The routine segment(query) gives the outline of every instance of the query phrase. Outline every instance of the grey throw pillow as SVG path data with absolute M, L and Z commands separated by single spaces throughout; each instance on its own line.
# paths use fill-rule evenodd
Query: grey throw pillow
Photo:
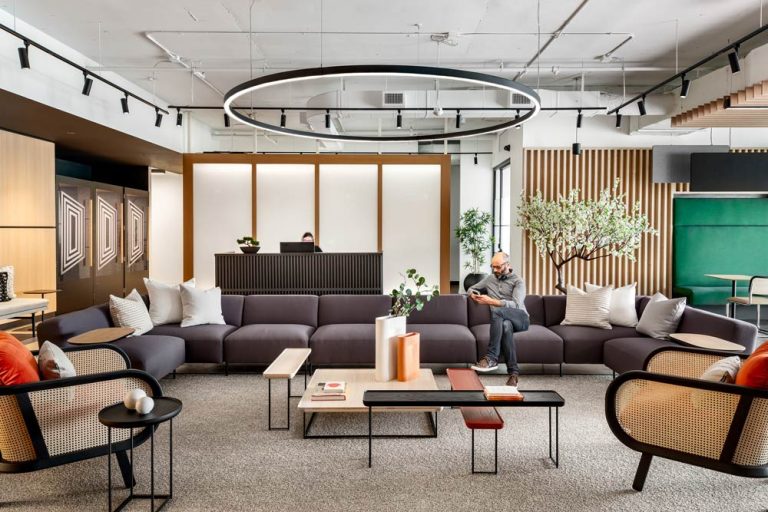
M 62 350 L 57 346 L 46 340 L 40 348 L 38 355 L 38 364 L 39 372 L 43 380 L 47 380 L 74 377 L 77 375 L 74 365 Z
M 640 333 L 658 339 L 664 339 L 668 338 L 669 334 L 676 332 L 678 326 L 686 305 L 686 298 L 667 299 L 662 293 L 657 293 L 652 296 L 641 317 L 637 325 L 636 330 Z

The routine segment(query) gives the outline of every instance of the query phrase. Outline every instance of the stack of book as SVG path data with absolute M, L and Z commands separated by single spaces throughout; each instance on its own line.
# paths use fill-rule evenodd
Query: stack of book
M 516 386 L 485 386 L 484 393 L 488 400 L 523 400 L 524 398 L 523 394 L 519 391 Z
M 311 400 L 316 401 L 339 401 L 346 400 L 346 384 L 342 381 L 331 381 L 324 383 L 319 383 L 316 391 L 311 396 Z

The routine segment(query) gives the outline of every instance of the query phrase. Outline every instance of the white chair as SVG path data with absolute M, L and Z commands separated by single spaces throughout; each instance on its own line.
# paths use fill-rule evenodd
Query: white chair
M 768 276 L 755 276 L 750 279 L 748 293 L 748 297 L 731 297 L 727 299 L 728 304 L 732 304 L 732 317 L 736 318 L 736 305 L 755 305 L 757 309 L 757 323 L 758 330 L 762 331 L 760 324 L 761 305 L 768 304 Z

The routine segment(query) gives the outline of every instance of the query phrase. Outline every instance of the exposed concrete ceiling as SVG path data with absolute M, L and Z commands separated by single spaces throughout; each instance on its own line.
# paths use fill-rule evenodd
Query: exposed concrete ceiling
M 220 91 L 226 91 L 250 77 L 287 69 L 361 63 L 438 65 L 483 71 L 514 79 L 566 20 L 572 19 L 519 80 L 528 85 L 567 90 L 579 87 L 575 79 L 584 75 L 586 89 L 614 92 L 642 90 L 757 28 L 761 21 L 760 2 L 753 0 L 645 0 L 637 3 L 624 0 L 387 0 L 187 0 L 168 2 L 131 2 L 104 0 L 0 0 L 0 8 L 16 15 L 172 104 L 221 104 Z M 223 125 L 222 115 L 210 113 L 206 119 L 213 125 Z M 197 80 L 181 62 L 201 73 Z M 723 63 L 711 63 L 713 69 Z

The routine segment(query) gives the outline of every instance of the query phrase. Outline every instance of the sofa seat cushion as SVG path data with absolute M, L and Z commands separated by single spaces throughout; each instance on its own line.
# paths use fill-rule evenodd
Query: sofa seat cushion
M 165 377 L 185 362 L 185 343 L 183 339 L 178 337 L 162 335 L 145 334 L 137 336 L 125 338 L 116 341 L 111 344 L 120 348 L 126 353 L 131 363 L 132 368 L 145 371 L 158 379 Z
M 475 337 L 467 326 L 454 324 L 414 324 L 407 325 L 407 331 L 420 333 L 420 357 L 422 363 L 439 363 L 443 364 L 454 363 L 471 363 L 477 361 L 477 345 Z
M 548 327 L 564 340 L 564 362 L 568 363 L 593 364 L 603 363 L 603 344 L 610 339 L 639 336 L 634 328 L 614 326 L 610 329 L 602 329 L 593 327 L 569 325 L 555 325 Z
M 551 330 L 540 325 L 530 325 L 529 330 L 514 334 L 518 363 L 558 364 L 563 362 L 563 340 Z M 478 357 L 482 357 L 487 352 L 490 336 L 490 324 L 473 326 L 471 330 L 477 340 Z
M 679 346 L 677 343 L 665 340 L 660 340 L 648 337 L 633 336 L 614 339 L 606 342 L 604 346 L 604 364 L 618 373 L 623 373 L 634 370 L 642 370 L 647 357 L 655 350 L 662 347 L 675 346 Z
M 375 324 L 334 324 L 320 326 L 311 337 L 309 346 L 312 350 L 310 357 L 311 362 L 318 365 L 335 364 L 375 364 Z
M 226 336 L 238 329 L 234 326 L 213 324 L 182 327 L 177 323 L 157 326 L 148 334 L 174 336 L 184 339 L 186 343 L 186 362 L 193 363 L 223 363 L 223 347 Z
M 224 342 L 224 358 L 227 363 L 271 364 L 285 348 L 308 348 L 309 340 L 315 328 L 311 326 L 298 324 L 250 324 L 239 328 L 227 336 Z

